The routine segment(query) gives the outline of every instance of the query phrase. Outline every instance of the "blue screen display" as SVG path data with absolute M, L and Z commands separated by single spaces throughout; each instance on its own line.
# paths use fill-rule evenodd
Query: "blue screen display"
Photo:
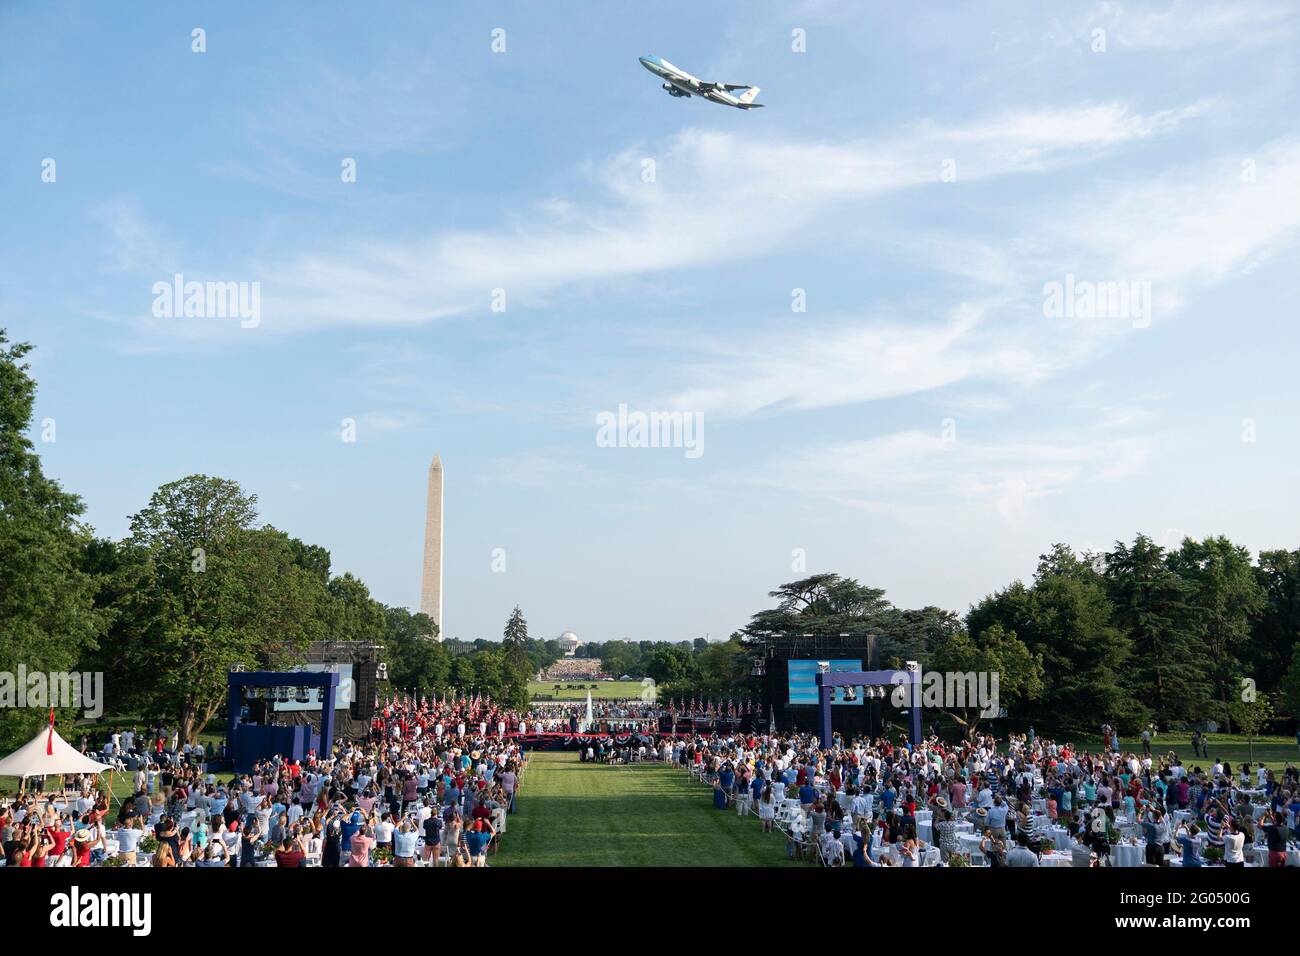
M 789 660 L 787 664 L 788 670 L 788 704 L 818 704 L 819 700 L 815 677 L 818 672 L 818 660 Z M 863 669 L 861 659 L 853 660 L 829 660 L 831 672 L 859 671 Z M 842 700 L 842 689 L 833 705 L 862 706 L 863 696 L 860 691 L 855 701 Z

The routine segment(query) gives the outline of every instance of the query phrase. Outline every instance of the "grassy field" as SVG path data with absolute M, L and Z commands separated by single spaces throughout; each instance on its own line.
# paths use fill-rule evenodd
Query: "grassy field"
M 1250 760 L 1250 748 L 1246 738 L 1234 735 L 1208 734 L 1210 759 L 1193 756 L 1190 735 L 1178 734 L 1157 734 L 1152 741 L 1151 748 L 1153 756 L 1162 756 L 1173 750 L 1186 766 L 1199 766 L 1208 769 L 1217 758 L 1231 764 L 1238 770 L 1241 764 Z M 1287 762 L 1300 763 L 1300 751 L 1293 737 L 1268 736 L 1256 738 L 1253 746 L 1254 764 L 1262 763 L 1276 771 L 1281 771 Z M 1076 746 L 1096 751 L 1103 745 L 1099 736 L 1094 738 L 1073 738 Z M 1141 738 L 1134 734 L 1130 737 L 1121 737 L 1121 747 L 1141 753 Z
M 794 866 L 786 858 L 784 837 L 778 833 L 763 834 L 755 817 L 738 818 L 735 812 L 714 810 L 711 788 L 691 781 L 684 771 L 659 764 L 616 766 L 580 763 L 576 753 L 533 753 L 519 795 L 516 813 L 512 815 L 499 852 L 490 862 L 496 866 Z
M 613 699 L 640 698 L 644 688 L 640 681 L 572 681 L 560 682 L 561 691 L 555 692 L 555 682 L 546 682 L 532 681 L 529 685 L 529 695 L 534 698 L 546 696 L 556 700 L 585 701 L 589 687 L 593 699 Z
M 112 787 L 113 797 L 113 807 L 116 808 L 122 799 L 134 796 L 133 783 L 134 774 L 128 773 L 114 773 Z M 10 798 L 17 794 L 21 782 L 19 778 L 8 776 L 0 776 L 0 792 Z

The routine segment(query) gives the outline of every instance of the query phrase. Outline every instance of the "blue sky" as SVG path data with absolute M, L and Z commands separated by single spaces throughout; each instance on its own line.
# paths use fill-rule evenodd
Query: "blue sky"
M 0 154 L 0 326 L 36 345 L 37 419 L 54 419 L 57 440 L 39 445 L 48 471 L 84 497 L 96 531 L 118 537 L 157 485 L 197 471 L 235 479 L 258 496 L 264 520 L 325 548 L 388 604 L 418 605 L 425 468 L 436 450 L 446 468 L 445 629 L 450 636 L 498 638 L 511 607 L 522 605 L 534 635 L 674 640 L 727 634 L 768 602 L 766 591 L 805 572 L 836 571 L 885 588 L 896 604 L 960 609 L 1032 568 L 1053 541 L 1098 549 L 1141 530 L 1166 543 L 1222 532 L 1253 549 L 1299 546 L 1296 298 L 1300 200 L 1296 13 L 1290 4 L 967 4 L 747 3 L 696 10 L 587 3 L 221 5 L 10 3 L 0 6 L 0 78 L 6 147 Z M 597 446 L 595 417 L 620 406 L 702 415 L 705 452 Z M 260 283 L 260 324 L 215 317 L 155 318 L 152 287 L 179 272 L 191 280 Z M 1150 320 L 1045 316 L 1044 286 L 1067 278 L 1147 285 Z M 747 112 L 667 96 L 636 59 L 653 52 L 705 78 L 760 84 L 766 109 Z M 206 53 L 191 52 L 193 28 L 206 30 Z M 357 421 L 357 441 L 340 440 L 343 418 Z

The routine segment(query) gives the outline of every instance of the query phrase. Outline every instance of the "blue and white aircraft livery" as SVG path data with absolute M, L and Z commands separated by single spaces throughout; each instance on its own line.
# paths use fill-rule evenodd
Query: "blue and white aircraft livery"
M 760 108 L 763 104 L 753 102 L 760 91 L 758 87 L 745 84 L 728 84 L 703 81 L 657 56 L 645 56 L 639 58 L 642 65 L 648 70 L 665 81 L 661 87 L 674 97 L 698 96 L 714 102 L 745 110 Z M 736 90 L 745 90 L 738 97 L 731 94 Z

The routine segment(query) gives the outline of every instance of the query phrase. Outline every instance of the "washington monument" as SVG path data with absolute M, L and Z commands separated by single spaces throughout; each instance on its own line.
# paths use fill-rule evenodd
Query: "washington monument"
M 431 618 L 437 626 L 437 640 L 443 640 L 442 623 L 443 541 L 443 467 L 439 456 L 435 454 L 428 471 L 427 505 L 420 610 Z

